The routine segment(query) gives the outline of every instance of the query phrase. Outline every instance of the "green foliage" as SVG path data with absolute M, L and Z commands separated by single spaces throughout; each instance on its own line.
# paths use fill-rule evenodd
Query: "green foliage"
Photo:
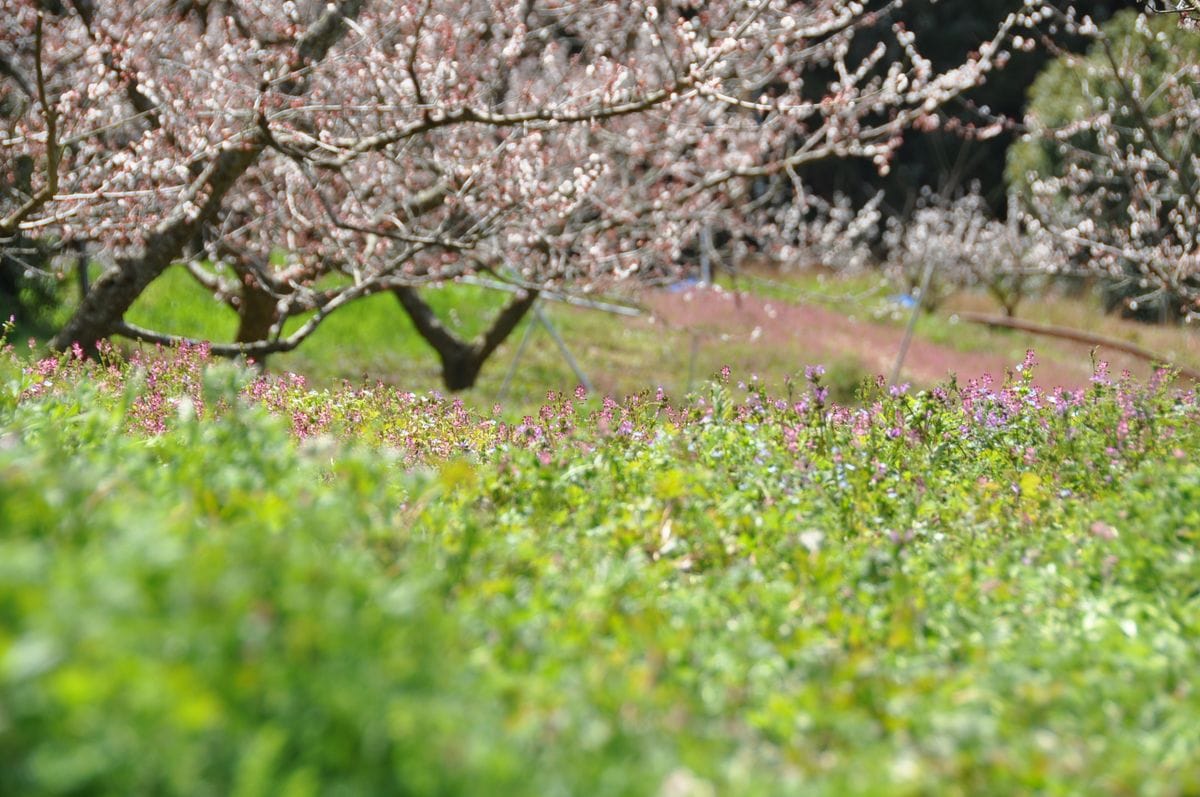
M 1173 15 L 1146 16 L 1132 8 L 1116 14 L 1102 29 L 1122 70 L 1116 74 L 1101 43 L 1093 44 L 1085 55 L 1065 54 L 1048 65 L 1030 87 L 1028 113 L 1040 130 L 1055 130 L 1089 118 L 1106 108 L 1106 100 L 1124 98 L 1121 81 L 1135 81 L 1145 94 L 1200 55 L 1200 34 L 1180 25 Z M 1069 148 L 1098 153 L 1097 130 L 1083 125 L 1077 132 L 1062 141 L 1040 136 L 1027 137 L 1009 148 L 1005 179 L 1010 187 L 1025 196 L 1032 195 L 1034 181 L 1063 174 Z M 1126 145 L 1143 145 L 1134 108 L 1122 101 L 1106 130 Z M 1188 154 L 1200 154 L 1200 144 L 1188 137 L 1173 137 L 1168 134 L 1161 142 L 1172 162 L 1183 164 Z M 1169 98 L 1165 92 L 1152 92 L 1144 104 L 1147 117 L 1154 118 L 1166 111 Z M 1120 200 L 1114 199 L 1114 218 L 1119 218 Z
M 1067 230 L 1065 238 L 1081 244 L 1076 260 L 1106 274 L 1102 288 L 1107 306 L 1148 322 L 1180 318 L 1190 304 L 1190 278 L 1184 273 L 1177 281 L 1151 280 L 1154 270 L 1146 263 L 1171 263 L 1193 249 L 1194 224 L 1186 220 L 1195 202 L 1195 160 L 1200 157 L 1194 118 L 1196 76 L 1200 58 L 1200 33 L 1181 24 L 1176 14 L 1152 15 L 1129 9 L 1112 18 L 1084 57 L 1064 55 L 1043 72 L 1030 90 L 1030 133 L 1010 149 L 1006 175 L 1010 185 L 1045 226 Z
M 65 315 L 64 298 L 67 293 L 63 285 L 65 275 L 55 273 L 49 248 L 45 243 L 21 236 L 7 240 L 0 248 L 0 322 L 12 318 L 16 324 L 15 334 L 22 336 L 48 336 L 63 322 Z
M 869 387 L 859 411 L 831 405 L 823 373 L 777 397 L 719 382 L 681 406 L 651 395 L 616 401 L 549 396 L 543 411 L 512 428 L 448 402 L 375 388 L 312 392 L 297 378 L 253 378 L 190 350 L 165 360 L 98 366 L 73 360 L 30 362 L 0 354 L 0 761 L 0 794 L 830 794 L 1195 793 L 1200 787 L 1199 603 L 1195 595 L 1200 497 L 1198 397 L 1097 375 L 1091 390 L 1047 396 L 1029 387 L 1027 361 L 1007 386 L 976 383 L 914 394 Z

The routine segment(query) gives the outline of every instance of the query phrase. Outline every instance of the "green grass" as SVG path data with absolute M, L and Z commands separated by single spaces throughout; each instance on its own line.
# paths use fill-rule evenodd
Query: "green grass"
M 874 273 L 834 274 L 817 270 L 782 272 L 764 268 L 745 269 L 734 276 L 724 273 L 718 275 L 717 284 L 728 290 L 745 291 L 757 296 L 794 303 L 815 304 L 847 314 L 857 314 L 862 318 L 888 318 L 896 313 L 897 306 L 893 299 L 898 292 L 885 276 Z
M 173 266 L 150 284 L 134 304 L 127 316 L 129 322 L 163 333 L 219 341 L 232 341 L 237 327 L 236 314 L 195 281 L 182 266 Z
M 382 367 L 432 357 L 432 350 L 419 338 L 397 301 L 391 295 L 375 295 L 356 302 L 353 307 L 334 314 L 295 352 L 273 356 L 280 369 L 305 371 L 320 381 L 347 377 L 351 363 L 361 363 L 365 372 L 391 369 Z M 133 323 L 165 333 L 218 341 L 232 341 L 238 324 L 234 310 L 215 300 L 178 265 L 151 284 L 130 310 L 129 319 Z M 423 289 L 423 297 L 437 310 L 450 329 L 470 338 L 484 328 L 486 318 L 503 304 L 504 294 L 470 286 L 450 286 Z M 291 319 L 284 329 L 287 334 L 307 320 L 307 315 Z
M 1047 403 L 1016 382 L 1003 391 L 871 396 L 858 415 L 827 414 L 809 385 L 786 398 L 710 385 L 698 400 L 673 408 L 648 398 L 615 405 L 554 400 L 525 429 L 506 430 L 449 402 L 410 399 L 384 389 L 319 391 L 207 365 L 193 354 L 108 369 L 75 363 L 28 363 L 5 351 L 0 356 L 0 794 L 31 795 L 654 795 L 1193 794 L 1200 790 L 1200 602 L 1196 594 L 1200 516 L 1200 398 L 1104 382 L 1065 405 Z
M 808 365 L 788 349 L 772 349 L 743 341 L 714 339 L 710 334 L 699 337 L 693 359 L 691 334 L 646 322 L 546 301 L 543 308 L 583 370 L 600 392 L 618 395 L 661 386 L 677 396 L 699 385 L 726 365 L 736 364 L 745 377 L 756 373 L 776 386 Z M 338 385 L 342 380 L 382 382 L 418 392 L 442 389 L 439 363 L 434 352 L 417 334 L 393 296 L 377 294 L 331 315 L 297 351 L 268 358 L 271 370 L 303 373 L 316 385 Z M 526 318 L 484 368 L 476 387 L 463 397 L 472 406 L 487 408 L 501 398 L 519 414 L 537 406 L 548 390 L 567 390 L 580 382 L 545 329 L 537 325 L 505 392 L 504 384 L 531 319 Z M 228 341 L 233 338 L 237 319 L 231 310 L 215 301 L 180 268 L 171 269 L 152 285 L 130 311 L 130 322 L 168 333 Z M 474 286 L 448 285 L 422 289 L 422 294 L 448 326 L 462 337 L 478 334 L 508 298 L 507 294 Z M 839 398 L 849 399 L 867 373 L 848 360 L 837 364 Z M 294 329 L 303 319 L 293 319 L 286 329 Z
M 1200 348 L 1197 344 L 1200 334 L 1195 325 L 1148 324 L 1122 318 L 1115 314 L 1104 314 L 1099 295 L 1086 292 L 1073 296 L 1054 293 L 1029 298 L 1018 307 L 1017 317 L 1091 332 L 1104 336 L 1128 341 L 1161 354 L 1180 364 L 1200 369 Z M 980 294 L 962 293 L 948 300 L 939 315 L 946 340 L 951 341 L 957 336 L 953 329 L 946 329 L 948 320 L 956 311 L 966 310 L 1001 315 L 996 302 Z M 997 340 L 1005 338 L 1024 338 L 1038 341 L 1038 347 L 1050 350 L 1061 350 L 1070 345 L 1047 337 L 1034 338 L 1021 333 L 988 329 L 971 325 L 955 325 L 980 341 Z M 935 324 L 931 324 L 931 334 L 938 334 Z
M 271 370 L 303 373 L 316 385 L 334 385 L 342 381 L 379 380 L 416 391 L 441 389 L 439 364 L 435 352 L 419 337 L 406 313 L 393 296 L 382 294 L 366 298 L 330 316 L 297 350 L 268 358 Z M 232 341 L 238 324 L 234 311 L 216 300 L 181 267 L 173 267 L 147 289 L 129 312 L 130 322 L 166 333 L 219 341 Z M 451 330 L 467 339 L 476 336 L 507 299 L 507 294 L 471 286 L 452 285 L 422 289 L 422 294 Z M 514 392 L 533 401 L 545 393 L 546 378 L 563 380 L 563 371 L 534 348 L 527 368 L 521 370 Z M 486 384 L 496 393 L 500 383 L 495 372 L 502 367 L 505 353 L 513 353 L 515 344 L 510 342 L 489 365 Z M 291 319 L 284 332 L 295 330 L 308 316 Z M 524 331 L 523 325 L 512 337 L 519 340 Z
M 694 334 L 645 319 L 629 319 L 547 302 L 542 305 L 586 374 L 600 392 L 618 395 L 661 386 L 673 395 L 682 395 L 728 364 L 745 377 L 756 375 L 774 387 L 802 372 L 813 358 L 795 345 L 759 345 L 744 336 L 725 336 L 707 327 Z M 336 385 L 343 381 L 378 381 L 419 392 L 441 389 L 437 356 L 413 330 L 410 320 L 391 296 L 370 297 L 333 314 L 297 351 L 269 358 L 271 370 L 301 372 L 315 385 Z M 870 274 L 842 276 L 810 271 L 786 274 L 748 269 L 734 280 L 721 276 L 721 285 L 774 300 L 816 304 L 857 319 L 892 326 L 898 342 L 909 313 L 892 299 L 895 290 L 882 276 Z M 534 410 L 548 390 L 572 389 L 579 381 L 544 329 L 537 327 L 508 385 L 504 385 L 529 322 L 525 321 L 485 366 L 476 388 L 463 394 L 469 405 L 486 409 L 501 398 L 516 416 Z M 1027 348 L 1035 348 L 1044 362 L 1059 361 L 1073 368 L 1088 360 L 1085 346 L 954 321 L 956 309 L 996 311 L 988 299 L 968 293 L 953 297 L 936 313 L 922 315 L 917 326 L 918 338 L 961 351 L 999 354 L 1006 362 L 1018 363 Z M 227 341 L 233 338 L 237 320 L 230 309 L 216 302 L 180 268 L 173 268 L 152 284 L 131 310 L 130 321 L 161 331 Z M 1020 310 L 1024 317 L 1087 329 L 1137 342 L 1195 367 L 1200 367 L 1195 329 L 1154 328 L 1102 316 L 1094 299 L 1051 296 L 1026 302 Z M 506 294 L 471 286 L 451 285 L 423 289 L 423 294 L 449 326 L 463 336 L 473 336 L 508 298 Z M 867 355 L 848 352 L 827 366 L 838 375 L 836 390 L 839 400 L 850 400 L 859 382 L 875 373 L 861 364 Z M 1122 367 L 1137 364 L 1116 358 Z

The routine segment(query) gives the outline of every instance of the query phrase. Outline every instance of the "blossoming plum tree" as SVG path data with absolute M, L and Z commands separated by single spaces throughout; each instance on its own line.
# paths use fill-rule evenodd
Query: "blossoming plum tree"
M 587 291 L 618 279 L 662 275 L 703 225 L 712 222 L 771 246 L 789 246 L 779 196 L 794 194 L 797 168 L 829 158 L 866 157 L 884 172 L 905 131 L 1003 63 L 1012 31 L 1044 21 L 1048 12 L 1036 3 L 1021 4 L 963 64 L 939 73 L 915 48 L 910 33 L 889 19 L 899 0 L 713 0 L 518 0 L 355 0 L 266 4 L 241 0 L 99 3 L 88 0 L 0 0 L 0 91 L 19 100 L 3 134 L 0 178 L 34 163 L 29 189 L 0 192 L 0 240 L 20 235 L 88 245 L 105 266 L 52 344 L 89 348 L 112 334 L 167 343 L 174 337 L 128 324 L 124 315 L 144 289 L 176 261 L 240 315 L 237 343 L 213 345 L 216 353 L 263 355 L 297 347 L 329 314 L 367 295 L 392 291 L 442 357 L 448 386 L 468 387 L 485 359 L 547 287 Z M 443 327 L 418 292 L 419 286 L 486 272 L 520 291 L 478 342 L 464 343 Z M 855 36 L 889 25 L 897 61 L 882 44 L 862 53 Z M 286 335 L 283 322 L 297 315 L 306 319 Z
M 952 201 L 927 189 L 908 220 L 889 219 L 883 234 L 884 245 L 888 253 L 885 268 L 893 280 L 908 292 L 918 296 L 923 307 L 930 310 L 957 291 L 963 289 L 983 289 L 1000 305 L 1007 317 L 1013 317 L 1023 299 L 1043 289 L 1049 274 L 1075 274 L 1073 266 L 1053 237 L 1043 229 L 1030 229 L 1015 202 L 1010 203 L 1008 216 L 1002 220 L 991 215 L 984 197 L 975 189 Z
M 1183 6 L 1174 14 L 1127 10 L 1100 29 L 1083 19 L 1077 29 L 1095 39 L 1086 56 L 1063 55 L 1033 86 L 1028 135 L 1010 153 L 1009 180 L 1026 201 L 1026 224 L 1051 234 L 1066 257 L 1107 280 L 1110 292 L 1123 300 L 1129 312 L 1156 306 L 1154 317 L 1200 317 L 1200 144 L 1195 135 L 1200 126 L 1200 33 L 1195 29 L 1200 13 Z

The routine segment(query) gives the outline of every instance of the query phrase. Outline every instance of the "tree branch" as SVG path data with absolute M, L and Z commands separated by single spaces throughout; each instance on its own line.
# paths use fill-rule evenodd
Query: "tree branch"
M 261 129 L 253 127 L 245 132 L 242 140 L 227 143 L 200 173 L 180 199 L 173 212 L 150 233 L 140 251 L 119 259 L 96 281 L 71 318 L 51 341 L 51 348 L 63 350 L 78 342 L 86 351 L 93 349 L 98 341 L 126 326 L 123 322 L 124 315 L 149 284 L 182 255 L 185 247 L 218 213 L 226 195 L 257 160 L 267 144 Z M 347 30 L 346 19 L 355 17 L 364 6 L 364 0 L 348 0 L 338 5 L 330 4 L 322 15 L 297 41 L 296 50 L 299 66 L 289 71 L 279 86 L 288 93 L 304 88 L 304 71 L 323 58 Z
M 249 142 L 228 146 L 219 153 L 197 179 L 174 211 L 150 233 L 140 251 L 119 259 L 98 278 L 71 318 L 51 341 L 52 349 L 64 350 L 77 342 L 86 350 L 94 348 L 96 343 L 115 331 L 124 315 L 149 284 L 182 255 L 184 248 L 194 237 L 200 228 L 215 216 L 227 193 L 256 160 L 262 149 L 261 140 L 253 137 Z
M 1145 361 L 1164 365 L 1190 379 L 1200 381 L 1200 371 L 1186 366 L 1176 364 L 1154 352 L 1123 340 L 1060 326 L 1048 325 L 1015 318 L 995 316 L 971 312 L 960 312 L 956 314 L 963 320 L 973 323 L 996 327 L 1003 327 L 1072 341 L 1095 346 L 1102 346 L 1126 353 Z
M 58 114 L 49 100 L 44 71 L 44 38 L 43 34 L 44 12 L 38 11 L 35 24 L 35 75 L 37 100 L 42 109 L 42 114 L 46 130 L 46 170 L 45 181 L 41 189 L 31 195 L 27 201 L 8 216 L 0 220 L 0 238 L 12 237 L 20 223 L 42 207 L 54 196 L 58 188 L 61 151 L 57 138 L 58 132 Z

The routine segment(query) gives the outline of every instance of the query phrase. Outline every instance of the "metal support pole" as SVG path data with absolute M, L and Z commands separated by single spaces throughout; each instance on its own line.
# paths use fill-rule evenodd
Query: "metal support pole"
M 535 303 L 533 310 L 535 317 L 549 333 L 555 342 L 559 350 L 581 384 L 589 393 L 593 392 L 594 388 L 567 347 L 565 342 L 539 305 Z
M 594 391 L 594 387 L 573 356 L 558 331 L 541 308 L 539 299 L 532 307 L 533 318 L 528 324 L 513 360 L 509 367 L 498 394 L 498 399 L 503 399 L 506 395 L 532 335 L 535 325 L 540 324 L 551 336 L 560 352 L 574 373 L 579 382 L 589 393 Z
M 531 337 L 536 323 L 536 318 L 527 323 L 524 334 L 500 388 L 497 398 L 502 400 L 506 395 L 516 371 Z
M 693 329 L 691 336 L 690 348 L 688 365 L 686 393 L 690 394 L 694 388 L 694 382 L 696 365 L 699 347 L 699 333 Z
M 889 386 L 895 386 L 898 382 L 903 364 L 915 331 L 915 327 L 930 284 L 935 260 L 929 257 L 925 264 L 918 296 L 902 340 L 901 346 L 889 382 Z
M 701 276 L 701 285 L 712 285 L 712 260 L 711 255 L 713 248 L 711 228 L 705 224 L 700 233 L 700 254 Z

